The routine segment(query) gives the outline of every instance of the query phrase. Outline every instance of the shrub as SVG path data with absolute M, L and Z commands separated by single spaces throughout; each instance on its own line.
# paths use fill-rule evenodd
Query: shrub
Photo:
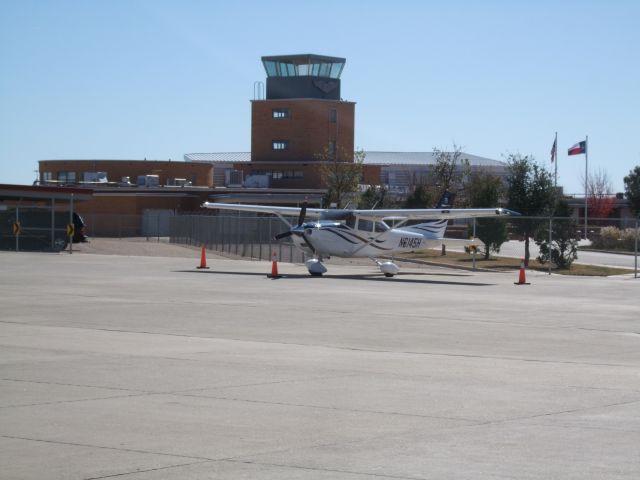
M 633 251 L 635 247 L 636 230 L 633 228 L 629 228 L 622 230 L 613 226 L 609 226 L 605 227 L 602 227 L 598 236 L 594 238 L 592 245 L 595 248 L 613 250 L 617 249 L 622 250 Z

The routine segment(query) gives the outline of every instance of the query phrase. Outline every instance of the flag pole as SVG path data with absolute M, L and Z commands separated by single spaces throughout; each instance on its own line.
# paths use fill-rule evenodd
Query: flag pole
M 584 209 L 585 207 L 584 226 L 584 239 L 586 240 L 588 239 L 587 234 L 587 227 L 588 205 L 588 154 L 589 150 L 588 143 L 588 134 L 585 139 L 585 202 Z
M 555 132 L 555 140 L 554 145 L 556 146 L 554 154 L 555 158 L 555 162 L 554 185 L 554 189 L 558 190 L 557 189 L 557 173 L 558 155 L 558 151 L 557 144 L 558 146 L 557 139 L 557 132 Z

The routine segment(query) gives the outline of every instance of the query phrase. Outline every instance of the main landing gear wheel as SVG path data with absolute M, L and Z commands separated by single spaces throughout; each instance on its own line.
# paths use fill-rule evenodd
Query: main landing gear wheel
M 320 260 L 316 259 L 310 259 L 305 262 L 305 264 L 309 272 L 313 276 L 321 276 L 328 271 L 327 270 Z

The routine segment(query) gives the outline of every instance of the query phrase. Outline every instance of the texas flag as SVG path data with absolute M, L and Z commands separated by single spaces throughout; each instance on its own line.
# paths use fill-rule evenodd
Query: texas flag
M 584 154 L 586 153 L 586 141 L 582 141 L 577 143 L 570 148 L 569 147 L 568 154 L 569 156 L 573 155 Z

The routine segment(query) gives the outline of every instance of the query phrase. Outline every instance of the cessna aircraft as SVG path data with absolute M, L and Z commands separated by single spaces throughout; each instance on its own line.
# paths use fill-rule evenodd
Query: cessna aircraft
M 322 261 L 331 257 L 367 257 L 376 263 L 385 276 L 391 277 L 399 273 L 399 267 L 391 261 L 379 261 L 377 257 L 438 247 L 442 244 L 468 245 L 474 244 L 475 240 L 446 239 L 444 234 L 449 218 L 473 218 L 518 215 L 517 213 L 503 208 L 455 209 L 450 208 L 454 195 L 446 191 L 435 209 L 388 209 L 384 210 L 342 209 L 322 209 L 302 207 L 287 207 L 218 203 L 205 202 L 202 206 L 211 209 L 228 210 L 275 214 L 290 228 L 274 237 L 278 240 L 291 237 L 294 245 L 312 258 L 305 262 L 310 275 L 319 276 L 327 271 Z M 297 225 L 292 225 L 285 217 L 298 215 Z M 429 220 L 425 222 L 402 227 L 411 220 Z M 306 217 L 314 217 L 313 221 L 307 221 Z M 388 226 L 387 222 L 392 222 L 393 227 Z

